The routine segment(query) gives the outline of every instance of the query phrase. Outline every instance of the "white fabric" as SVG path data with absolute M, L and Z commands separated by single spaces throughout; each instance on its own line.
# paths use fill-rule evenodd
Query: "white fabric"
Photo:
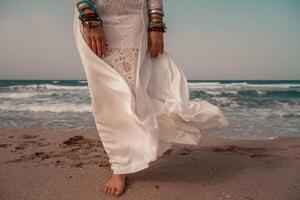
M 172 143 L 191 144 L 197 144 L 201 136 L 201 129 L 216 127 L 228 127 L 229 123 L 219 108 L 205 100 L 197 101 L 189 101 L 189 91 L 186 78 L 181 68 L 175 64 L 174 60 L 166 51 L 156 58 L 151 58 L 147 50 L 147 25 L 148 21 L 147 10 L 147 0 L 132 0 L 128 1 L 110 0 L 97 0 L 96 5 L 103 21 L 103 29 L 109 47 L 122 49 L 127 48 L 139 49 L 135 67 L 136 75 L 134 87 L 129 87 L 129 83 L 124 76 L 103 58 L 99 58 L 87 45 L 82 35 L 81 26 L 76 7 L 73 24 L 75 40 L 86 75 L 92 103 L 92 112 L 98 132 L 109 159 L 113 172 L 117 174 L 132 173 L 147 168 L 150 162 L 155 160 L 171 147 Z

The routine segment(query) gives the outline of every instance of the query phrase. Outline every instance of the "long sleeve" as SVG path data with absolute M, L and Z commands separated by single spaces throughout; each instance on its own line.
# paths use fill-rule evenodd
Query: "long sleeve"
M 148 0 L 148 8 L 149 10 L 154 9 L 159 9 L 163 10 L 163 0 Z

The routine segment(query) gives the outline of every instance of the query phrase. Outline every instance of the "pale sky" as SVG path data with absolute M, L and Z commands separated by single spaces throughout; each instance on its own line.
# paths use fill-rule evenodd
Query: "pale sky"
M 164 0 L 165 14 L 164 19 L 168 29 L 165 34 L 166 50 L 183 70 L 188 79 L 209 80 L 214 79 L 300 79 L 300 0 L 294 0 L 168 0 Z M 74 41 L 72 30 L 72 22 L 74 13 L 73 0 L 63 0 L 59 1 L 47 0 L 1 0 L 0 13 L 0 79 L 86 79 Z

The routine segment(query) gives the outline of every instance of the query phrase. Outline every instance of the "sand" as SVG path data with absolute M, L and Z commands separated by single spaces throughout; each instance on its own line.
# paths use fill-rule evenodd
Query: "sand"
M 279 200 L 300 200 L 300 138 L 280 138 L 272 140 L 232 140 L 204 135 L 197 146 L 189 145 L 175 145 L 160 158 L 150 164 L 149 168 L 129 175 L 125 193 L 119 197 L 111 197 L 102 193 L 100 189 L 101 185 L 111 174 L 110 165 L 96 130 L 79 131 L 54 130 L 26 128 L 6 128 L 0 130 L 0 200 L 101 200 L 112 199 L 145 200 Z

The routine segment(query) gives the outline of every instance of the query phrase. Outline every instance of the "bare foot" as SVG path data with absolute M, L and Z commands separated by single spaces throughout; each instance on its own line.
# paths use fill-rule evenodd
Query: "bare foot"
M 104 183 L 102 187 L 102 191 L 106 194 L 109 194 L 113 196 L 118 196 L 122 194 L 125 188 L 125 182 L 127 175 L 125 174 L 112 174 L 112 175 L 109 180 L 108 180 Z

